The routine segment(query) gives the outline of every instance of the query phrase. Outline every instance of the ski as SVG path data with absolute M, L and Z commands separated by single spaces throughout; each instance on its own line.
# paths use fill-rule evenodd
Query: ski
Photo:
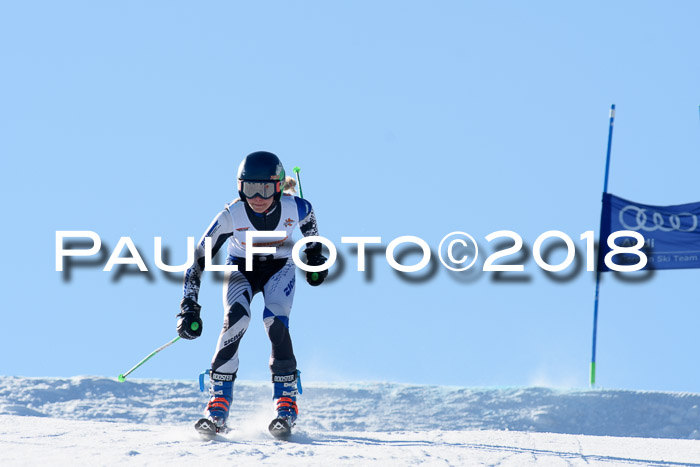
M 290 437 L 292 433 L 290 424 L 283 418 L 277 418 L 271 421 L 269 426 L 269 430 L 272 436 L 278 439 L 286 439 Z
M 215 438 L 218 434 L 222 434 L 228 431 L 225 427 L 221 428 L 217 427 L 215 423 L 207 418 L 202 418 L 196 422 L 194 426 L 197 432 L 201 435 L 206 438 L 211 439 Z

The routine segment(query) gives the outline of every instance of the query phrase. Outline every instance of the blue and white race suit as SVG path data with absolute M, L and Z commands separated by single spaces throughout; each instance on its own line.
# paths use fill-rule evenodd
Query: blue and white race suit
M 251 319 L 250 305 L 254 294 L 263 292 L 265 306 L 262 317 L 272 345 L 270 368 L 273 374 L 289 374 L 296 371 L 296 363 L 289 331 L 289 318 L 294 296 L 296 267 L 291 259 L 293 245 L 292 234 L 297 224 L 304 236 L 319 235 L 312 205 L 307 200 L 291 195 L 285 194 L 264 213 L 255 213 L 244 201 L 237 199 L 227 205 L 214 219 L 200 240 L 195 250 L 195 263 L 185 272 L 184 295 L 196 301 L 199 293 L 201 275 L 205 264 L 205 238 L 212 238 L 212 258 L 228 239 L 228 257 L 226 263 L 238 265 L 238 271 L 226 272 L 223 290 L 224 322 L 212 362 L 212 371 L 223 374 L 236 374 L 239 365 L 238 350 L 240 340 L 246 331 Z M 245 271 L 246 235 L 247 231 L 282 231 L 286 234 L 284 238 L 258 238 L 253 246 L 275 246 L 275 254 L 254 256 L 252 271 Z M 313 241 L 306 248 L 306 253 L 320 253 L 322 245 Z

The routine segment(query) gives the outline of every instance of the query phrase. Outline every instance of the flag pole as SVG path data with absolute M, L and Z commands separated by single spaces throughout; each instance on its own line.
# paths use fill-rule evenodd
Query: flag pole
M 596 355 L 598 314 L 599 302 L 600 270 L 597 266 L 596 271 L 596 280 L 594 306 L 593 326 L 592 347 L 592 355 L 590 367 L 590 386 L 594 388 L 596 380 Z M 606 163 L 603 194 L 607 194 L 608 185 L 610 161 L 612 140 L 615 114 L 615 104 L 612 104 L 610 110 L 609 129 L 606 158 Z M 602 244 L 606 239 L 599 238 L 599 242 Z M 601 244 L 598 248 L 602 248 Z

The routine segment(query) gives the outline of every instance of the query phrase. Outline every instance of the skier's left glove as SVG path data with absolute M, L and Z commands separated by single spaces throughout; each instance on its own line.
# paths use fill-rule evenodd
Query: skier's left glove
M 180 305 L 181 311 L 178 315 L 177 329 L 178 335 L 182 338 L 190 340 L 194 339 L 200 336 L 202 332 L 202 322 L 200 315 L 201 306 L 191 298 L 184 297 Z
M 308 283 L 312 286 L 316 286 L 320 285 L 324 281 L 328 274 L 328 269 L 322 271 L 316 272 L 306 272 L 306 279 Z M 316 266 L 323 265 L 327 261 L 326 257 L 320 254 L 310 255 L 307 254 L 307 265 L 312 266 Z

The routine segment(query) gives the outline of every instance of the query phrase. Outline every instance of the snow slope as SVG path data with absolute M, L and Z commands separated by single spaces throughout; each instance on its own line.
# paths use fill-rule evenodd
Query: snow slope
M 44 461 L 51 465 L 102 465 L 126 462 L 131 465 L 181 465 L 227 459 L 227 464 L 342 465 L 405 465 L 419 463 L 443 465 L 700 465 L 700 394 L 597 390 L 565 391 L 541 388 L 476 389 L 380 383 L 346 385 L 305 383 L 298 430 L 289 443 L 273 440 L 265 431 L 271 416 L 271 383 L 237 382 L 230 424 L 236 428 L 232 433 L 215 441 L 202 441 L 191 428 L 205 404 L 206 395 L 199 392 L 195 381 L 136 380 L 120 383 L 113 379 L 91 377 L 57 378 L 0 377 L 0 465 L 35 465 Z

